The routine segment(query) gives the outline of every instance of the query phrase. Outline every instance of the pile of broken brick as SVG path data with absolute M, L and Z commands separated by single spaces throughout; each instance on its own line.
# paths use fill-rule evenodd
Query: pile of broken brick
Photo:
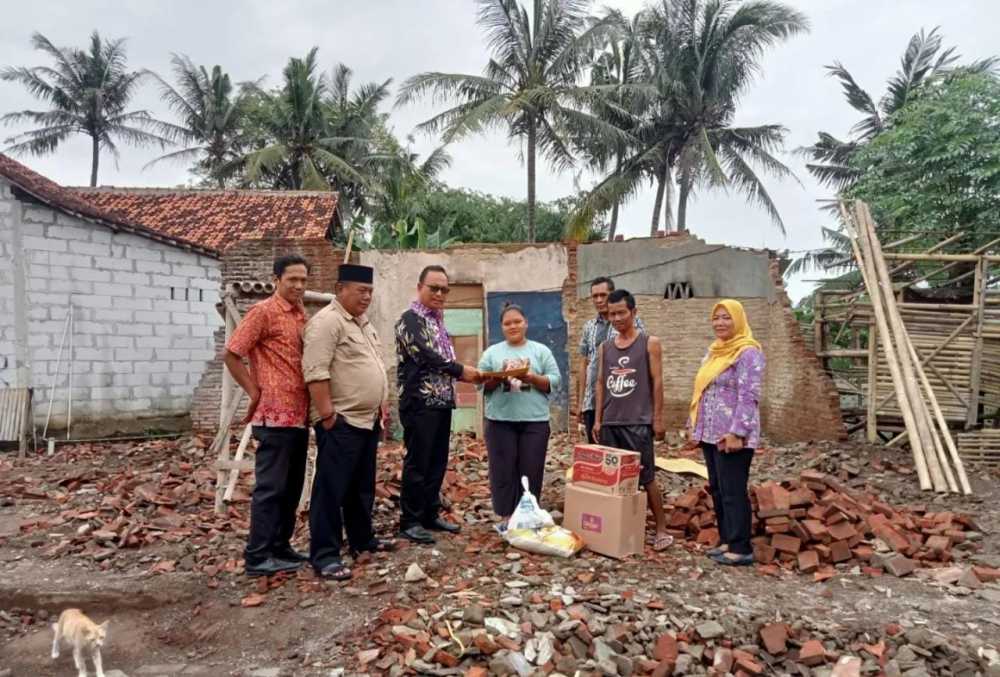
M 752 540 L 756 562 L 764 566 L 796 569 L 821 581 L 836 574 L 836 565 L 848 563 L 859 565 L 864 573 L 879 575 L 884 571 L 897 576 L 904 576 L 923 566 L 935 567 L 955 560 L 955 549 L 974 550 L 982 536 L 971 516 L 952 512 L 931 512 L 924 506 L 895 507 L 868 493 L 849 489 L 832 476 L 815 470 L 803 470 L 797 479 L 779 482 L 769 481 L 752 488 L 751 497 L 754 513 L 754 536 Z M 668 505 L 668 525 L 674 537 L 691 539 L 707 547 L 717 545 L 719 537 L 711 497 L 705 487 L 693 487 Z M 972 570 L 981 582 L 996 580 L 1000 573 L 988 567 L 977 567 Z

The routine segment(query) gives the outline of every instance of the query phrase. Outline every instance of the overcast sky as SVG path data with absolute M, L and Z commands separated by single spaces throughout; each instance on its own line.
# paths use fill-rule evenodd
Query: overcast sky
M 355 83 L 392 78 L 395 83 L 424 70 L 479 74 L 487 58 L 472 0 L 212 0 L 156 2 L 145 0 L 93 0 L 16 2 L 9 1 L 0 24 L 0 65 L 49 65 L 30 45 L 30 33 L 38 30 L 56 44 L 83 46 L 94 28 L 106 37 L 127 37 L 130 65 L 168 75 L 170 52 L 186 54 L 197 64 L 220 64 L 237 81 L 266 77 L 266 84 L 276 85 L 288 56 L 303 56 L 314 44 L 327 71 L 340 61 L 355 70 Z M 917 30 L 941 25 L 946 45 L 955 45 L 966 59 L 1000 52 L 1000 3 L 995 0 L 791 0 L 809 18 L 813 30 L 770 51 L 762 62 L 763 75 L 742 100 L 736 124 L 782 123 L 789 129 L 788 150 L 811 143 L 820 129 L 845 137 L 858 116 L 843 100 L 838 83 L 826 76 L 823 66 L 839 59 L 872 95 L 880 96 L 910 37 Z M 767 182 L 789 231 L 784 238 L 762 212 L 720 191 L 701 193 L 689 210 L 689 227 L 708 242 L 799 251 L 821 246 L 820 225 L 830 225 L 814 201 L 828 195 L 805 172 L 802 160 L 789 152 L 785 158 L 802 182 Z M 450 148 L 455 162 L 444 178 L 448 184 L 518 198 L 526 196 L 525 170 L 518 159 L 518 148 L 501 135 L 473 137 Z M 124 186 L 171 186 L 189 181 L 184 165 L 163 165 L 143 171 L 154 150 L 125 148 L 117 167 L 110 157 L 102 157 L 100 184 Z M 21 160 L 61 184 L 84 185 L 89 179 L 90 141 L 83 136 L 66 143 L 55 155 Z M 626 236 L 648 235 L 653 193 L 651 188 L 623 210 L 619 228 Z M 556 174 L 545 168 L 538 176 L 538 199 L 553 200 L 573 191 L 572 173 Z M 429 102 L 391 111 L 392 126 L 401 138 L 435 111 Z M 40 107 L 20 86 L 0 81 L 0 111 Z M 134 102 L 158 115 L 168 116 L 154 86 L 148 84 Z M 611 0 L 605 3 L 631 14 L 641 9 L 645 0 Z M 789 286 L 794 299 L 809 291 L 809 283 L 798 279 Z M 417 150 L 433 148 L 434 140 L 418 136 Z M 17 130 L 0 130 L 0 139 Z

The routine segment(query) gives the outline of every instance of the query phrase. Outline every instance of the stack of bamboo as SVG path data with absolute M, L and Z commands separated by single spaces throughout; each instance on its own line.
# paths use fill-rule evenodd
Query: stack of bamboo
M 851 204 L 841 202 L 840 210 L 852 241 L 852 247 L 872 303 L 879 338 L 890 370 L 896 396 L 903 418 L 921 489 L 968 494 L 972 493 L 964 468 L 946 421 L 917 352 L 903 322 L 896 300 L 891 279 L 868 207 L 864 202 L 856 201 Z

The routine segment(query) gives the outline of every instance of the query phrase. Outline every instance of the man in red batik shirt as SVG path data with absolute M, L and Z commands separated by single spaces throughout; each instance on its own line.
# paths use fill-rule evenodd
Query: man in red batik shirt
M 304 481 L 309 435 L 307 425 L 309 399 L 301 368 L 304 328 L 307 318 L 302 301 L 309 271 L 308 262 L 298 254 L 277 258 L 274 264 L 276 291 L 271 297 L 251 307 L 232 335 L 226 347 L 225 364 L 236 381 L 249 395 L 250 401 L 243 424 L 252 424 L 254 436 L 258 443 L 255 459 L 255 484 L 251 501 L 251 521 L 247 545 L 244 552 L 246 575 L 265 576 L 298 569 L 307 558 L 293 549 L 290 543 L 295 527 L 297 508 Z M 250 361 L 249 371 L 243 361 L 245 357 Z

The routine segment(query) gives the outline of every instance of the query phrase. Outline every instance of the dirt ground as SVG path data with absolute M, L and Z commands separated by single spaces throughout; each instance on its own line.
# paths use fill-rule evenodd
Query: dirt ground
M 105 673 L 239 675 L 414 674 L 561 673 L 628 674 L 649 672 L 660 662 L 658 637 L 668 630 L 678 640 L 682 657 L 669 665 L 674 674 L 705 674 L 723 649 L 749 652 L 768 674 L 831 675 L 840 656 L 857 656 L 861 674 L 1000 674 L 1000 664 L 989 664 L 1000 644 L 1000 583 L 968 587 L 936 581 L 932 569 L 902 578 L 864 573 L 855 561 L 839 565 L 835 576 L 824 581 L 786 569 L 718 567 L 693 542 L 681 542 L 664 552 L 618 561 L 587 552 L 566 561 L 511 550 L 492 530 L 484 450 L 476 440 L 456 440 L 445 495 L 464 532 L 430 547 L 410 547 L 354 563 L 355 579 L 341 584 L 317 581 L 309 571 L 265 582 L 242 576 L 241 551 L 246 532 L 250 477 L 242 477 L 226 516 L 213 515 L 213 477 L 203 438 L 61 445 L 54 457 L 34 456 L 21 463 L 0 455 L 0 675 L 73 675 L 71 652 L 50 660 L 51 623 L 63 608 L 79 607 L 97 621 L 111 620 L 104 656 Z M 956 552 L 954 565 L 1000 567 L 1000 476 L 970 467 L 974 496 L 941 496 L 919 491 L 906 453 L 861 445 L 825 443 L 763 450 L 755 460 L 752 482 L 788 478 L 809 467 L 837 475 L 851 487 L 877 493 L 888 503 L 973 515 L 978 531 Z M 376 517 L 381 534 L 391 535 L 396 519 L 400 449 L 393 443 L 382 447 Z M 551 445 L 543 506 L 559 515 L 570 442 L 557 435 Z M 759 628 L 770 623 L 788 624 L 792 637 L 788 655 L 774 656 L 760 648 Z M 495 654 L 469 631 L 484 623 L 479 613 L 513 624 L 512 638 L 495 637 L 503 650 Z M 657 476 L 668 500 L 704 480 L 661 472 Z M 551 641 L 565 654 L 541 669 L 506 659 L 539 653 Z M 794 658 L 809 638 L 822 640 L 827 655 L 820 665 L 804 666 Z M 584 637 L 589 655 L 569 656 L 570 636 Z M 403 577 L 414 562 L 427 577 L 407 583 Z M 706 622 L 718 622 L 723 632 L 709 638 Z M 304 521 L 296 545 L 307 550 Z

